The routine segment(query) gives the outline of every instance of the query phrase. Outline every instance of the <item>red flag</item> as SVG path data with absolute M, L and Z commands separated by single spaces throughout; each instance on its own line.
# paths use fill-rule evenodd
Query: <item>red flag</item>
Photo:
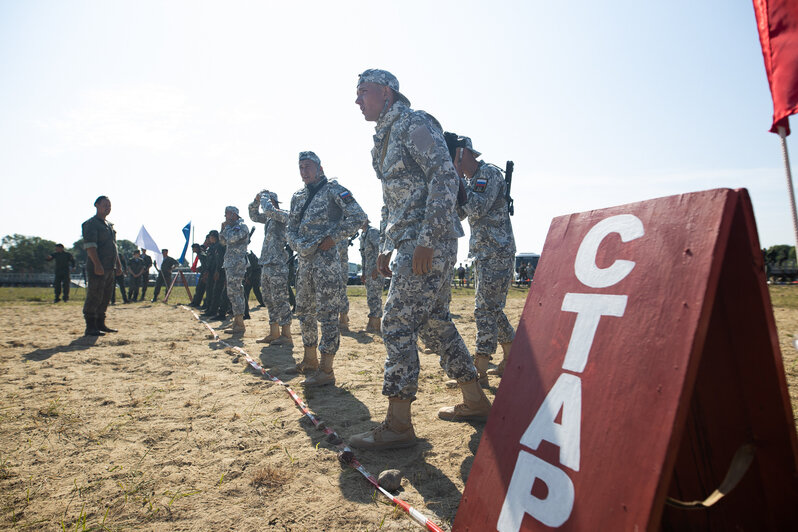
M 753 0 L 754 7 L 767 75 L 774 105 L 773 123 L 770 131 L 776 133 L 779 126 L 783 126 L 789 135 L 788 116 L 798 112 L 798 0 Z

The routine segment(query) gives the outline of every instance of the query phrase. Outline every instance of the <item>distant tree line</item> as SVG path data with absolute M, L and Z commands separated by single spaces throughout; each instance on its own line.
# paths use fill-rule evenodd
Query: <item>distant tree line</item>
M 48 273 L 54 271 L 54 263 L 45 259 L 55 251 L 56 242 L 38 237 L 15 234 L 3 236 L 0 246 L 0 271 L 14 273 Z M 87 257 L 82 238 L 73 243 L 71 247 L 64 243 L 65 250 L 72 254 L 78 266 L 86 263 Z M 129 258 L 137 248 L 136 244 L 128 240 L 117 240 L 120 253 Z
M 783 245 L 776 245 L 762 250 L 766 265 L 770 268 L 795 268 L 796 264 L 796 251 L 795 246 Z

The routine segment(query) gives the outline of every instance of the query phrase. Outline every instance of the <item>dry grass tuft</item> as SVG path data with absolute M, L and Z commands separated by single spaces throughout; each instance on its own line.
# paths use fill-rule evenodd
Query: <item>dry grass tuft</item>
M 278 467 L 266 466 L 257 470 L 253 475 L 250 484 L 256 488 L 269 490 L 281 487 L 289 481 L 292 475 L 290 471 Z

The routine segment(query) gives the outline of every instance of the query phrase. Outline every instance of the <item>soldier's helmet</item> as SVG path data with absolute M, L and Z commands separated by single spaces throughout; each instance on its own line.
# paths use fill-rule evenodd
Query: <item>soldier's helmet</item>
M 391 73 L 385 70 L 379 69 L 368 69 L 359 75 L 357 85 L 368 82 L 389 87 L 396 94 L 396 99 L 410 106 L 410 100 L 399 91 L 399 83 L 397 78 Z

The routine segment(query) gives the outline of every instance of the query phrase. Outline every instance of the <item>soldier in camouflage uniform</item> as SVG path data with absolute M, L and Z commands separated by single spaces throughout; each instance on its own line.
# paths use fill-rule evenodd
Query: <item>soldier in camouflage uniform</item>
M 413 445 L 416 439 L 410 416 L 410 404 L 416 397 L 419 366 L 417 343 L 419 329 L 426 325 L 431 334 L 439 340 L 440 363 L 448 375 L 461 383 L 463 403 L 439 410 L 438 417 L 447 420 L 485 420 L 492 406 L 476 380 L 477 373 L 467 348 L 453 323 L 447 307 L 452 272 L 456 259 L 457 239 L 464 234 L 456 212 L 458 180 L 439 125 L 435 119 L 426 113 L 410 109 L 408 99 L 400 93 L 397 78 L 387 71 L 370 69 L 360 74 L 356 100 L 366 120 L 377 122 L 372 153 L 373 166 L 382 185 L 384 202 L 378 271 L 392 278 L 382 321 L 382 333 L 387 352 L 384 377 L 383 394 L 389 397 L 388 413 L 384 422 L 370 431 L 351 437 L 350 446 L 364 448 L 392 448 Z M 397 256 L 389 263 L 394 249 Z
M 341 266 L 341 274 L 344 290 L 339 319 L 339 328 L 343 331 L 349 331 L 349 319 L 348 315 L 349 311 L 349 302 L 346 288 L 348 284 L 349 274 L 349 266 L 348 249 L 350 245 L 349 237 L 337 244 Z
M 261 289 L 269 315 L 270 334 L 256 341 L 259 343 L 293 346 L 291 331 L 291 313 L 288 295 L 288 253 L 286 249 L 286 226 L 290 212 L 279 209 L 279 202 L 276 194 L 265 189 L 255 196 L 255 200 L 248 206 L 250 219 L 254 222 L 264 223 L 264 239 L 259 263 L 262 267 L 261 274 Z
M 360 238 L 360 251 L 362 268 L 362 280 L 366 288 L 369 312 L 366 332 L 381 332 L 383 278 L 377 270 L 377 257 L 379 253 L 379 232 L 376 228 L 370 227 L 368 220 L 362 227 Z
M 475 364 L 478 371 L 480 384 L 488 386 L 488 373 L 502 375 L 511 347 L 515 332 L 503 310 L 514 269 L 515 244 L 506 196 L 506 186 L 501 169 L 476 159 L 482 154 L 472 148 L 471 138 L 459 137 L 458 144 L 464 146 L 457 149 L 454 162 L 458 175 L 464 176 L 465 201 L 457 207 L 460 220 L 468 217 L 471 232 L 468 255 L 473 258 L 476 284 L 475 301 L 475 319 L 477 328 Z M 497 343 L 502 345 L 503 358 L 497 370 L 487 370 L 492 354 L 496 351 Z
M 222 225 L 219 234 L 220 243 L 226 246 L 223 265 L 225 271 L 227 292 L 231 304 L 234 321 L 229 331 L 235 333 L 245 333 L 245 325 L 243 320 L 244 306 L 244 297 L 243 280 L 248 263 L 247 258 L 247 246 L 249 242 L 249 230 L 238 213 L 238 208 L 228 205 L 225 209 L 225 221 Z
M 330 181 L 326 178 L 318 156 L 308 150 L 299 154 L 299 170 L 305 186 L 292 197 L 286 235 L 289 244 L 299 257 L 297 276 L 296 313 L 300 321 L 304 350 L 304 360 L 294 369 L 303 373 L 315 369 L 315 373 L 302 382 L 307 386 L 318 386 L 334 383 L 333 358 L 339 347 L 340 334 L 338 320 L 345 289 L 340 271 L 338 244 L 348 239 L 363 223 L 367 217 L 350 192 L 334 180 Z M 321 325 L 321 339 L 318 343 L 317 318 Z M 317 341 L 321 357 L 321 366 L 317 356 Z

